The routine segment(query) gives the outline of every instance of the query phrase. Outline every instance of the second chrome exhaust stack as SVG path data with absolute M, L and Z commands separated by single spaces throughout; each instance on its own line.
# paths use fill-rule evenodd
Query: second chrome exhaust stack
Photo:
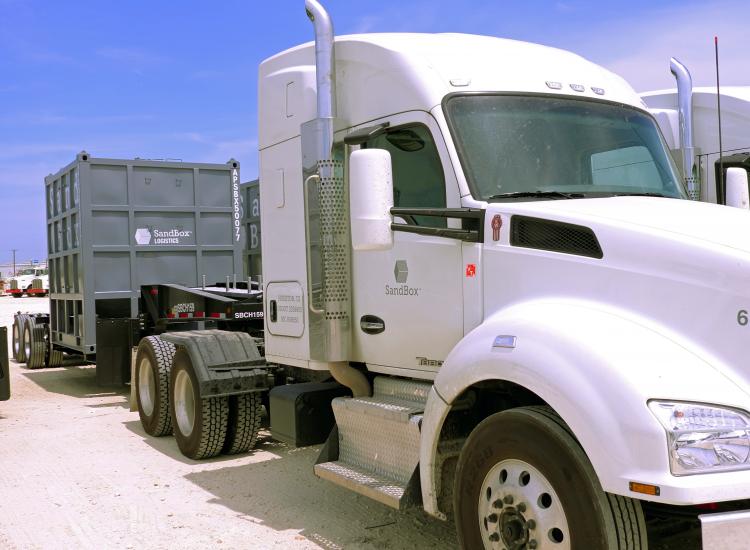
M 670 60 L 670 71 L 676 77 L 677 85 L 680 147 L 682 160 L 683 177 L 691 200 L 701 200 L 701 189 L 696 158 L 696 153 L 693 140 L 693 125 L 692 78 L 687 68 L 673 56 Z

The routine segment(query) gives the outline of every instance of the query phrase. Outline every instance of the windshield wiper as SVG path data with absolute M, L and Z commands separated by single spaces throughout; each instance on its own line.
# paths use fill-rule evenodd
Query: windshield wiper
M 612 196 L 640 196 L 653 197 L 657 197 L 672 198 L 667 195 L 661 193 L 651 192 L 618 192 L 611 195 Z
M 558 191 L 525 191 L 521 192 L 515 192 L 496 194 L 486 198 L 485 200 L 493 200 L 511 198 L 524 198 L 528 197 L 549 198 L 567 199 L 582 198 L 586 196 L 582 193 L 566 193 Z

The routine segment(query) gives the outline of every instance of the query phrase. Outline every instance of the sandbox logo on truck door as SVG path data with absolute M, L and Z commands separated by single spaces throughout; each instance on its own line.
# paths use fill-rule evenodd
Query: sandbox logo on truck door
M 406 260 L 397 260 L 394 266 L 394 278 L 398 286 L 385 285 L 385 295 L 392 296 L 419 296 L 420 288 L 412 287 L 406 284 L 409 275 L 408 266 Z

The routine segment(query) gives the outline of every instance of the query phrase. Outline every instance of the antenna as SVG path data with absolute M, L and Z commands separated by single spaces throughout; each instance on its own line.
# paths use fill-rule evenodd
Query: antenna
M 718 37 L 714 36 L 715 48 L 716 81 L 717 101 L 718 132 L 719 142 L 719 160 L 720 168 L 719 172 L 721 180 L 720 182 L 722 203 L 726 204 L 726 192 L 724 180 L 723 159 L 722 131 L 721 120 L 721 108 L 720 91 L 719 68 L 718 45 Z

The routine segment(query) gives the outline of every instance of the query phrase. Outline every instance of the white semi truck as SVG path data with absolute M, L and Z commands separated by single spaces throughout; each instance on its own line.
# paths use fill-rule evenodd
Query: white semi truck
M 239 400 L 227 418 L 226 395 L 247 391 L 231 384 L 236 368 L 276 368 L 336 379 L 351 394 L 330 399 L 335 423 L 313 471 L 319 476 L 398 509 L 417 505 L 435 517 L 455 520 L 460 546 L 469 549 L 645 549 L 654 520 L 678 516 L 700 524 L 704 548 L 742 548 L 750 535 L 750 381 L 746 349 L 750 326 L 750 218 L 745 211 L 691 200 L 656 121 L 634 90 L 620 77 L 569 52 L 511 40 L 455 34 L 377 34 L 334 37 L 331 19 L 319 2 L 306 0 L 306 10 L 315 27 L 315 41 L 283 52 L 261 63 L 259 77 L 259 148 L 263 265 L 264 361 L 245 338 L 224 355 L 229 336 L 203 331 L 148 336 L 136 358 L 138 405 L 147 432 L 152 418 L 163 428 L 169 418 L 181 448 L 192 456 L 208 456 L 247 423 Z M 299 436 L 331 413 L 328 406 L 311 409 L 280 385 L 270 391 L 271 431 L 280 433 L 282 424 Z M 198 311 L 195 295 L 184 292 L 179 311 Z M 223 373 L 222 385 L 204 379 L 204 372 Z M 254 441 L 257 425 L 242 438 Z
M 44 297 L 49 294 L 49 277 L 47 268 L 36 267 L 21 270 L 13 277 L 9 281 L 9 286 L 5 291 L 15 297 L 27 296 Z

